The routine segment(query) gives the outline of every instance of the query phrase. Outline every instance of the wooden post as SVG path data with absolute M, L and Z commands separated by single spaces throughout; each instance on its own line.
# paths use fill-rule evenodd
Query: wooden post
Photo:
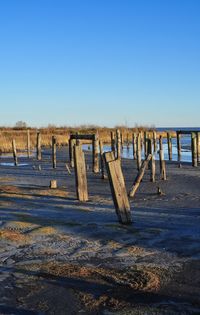
M 177 148 L 178 162 L 181 162 L 181 135 L 179 131 L 176 132 L 177 140 Z
M 197 151 L 197 136 L 195 132 L 192 132 L 191 135 L 191 141 L 192 157 L 192 165 L 193 167 L 197 167 L 198 166 Z
M 75 144 L 75 140 L 73 139 L 69 139 L 69 153 L 70 165 L 73 169 L 74 167 L 74 148 L 73 148 Z
M 104 179 L 106 178 L 104 170 L 104 164 L 103 149 L 103 143 L 101 139 L 99 142 L 100 153 L 100 157 L 101 171 L 101 178 Z
M 98 133 L 96 133 L 95 135 L 94 133 L 93 142 L 93 172 L 95 173 L 99 173 L 99 154 L 98 152 L 99 148 L 99 144 Z
M 117 159 L 120 160 L 121 160 L 121 140 L 120 131 L 118 128 L 116 131 L 116 138 L 117 152 Z
M 13 156 L 14 160 L 15 167 L 16 166 L 18 165 L 17 151 L 16 148 L 16 143 L 14 138 L 12 141 Z
M 160 167 L 160 172 L 161 178 L 162 180 L 166 180 L 166 167 L 164 157 L 163 144 L 162 140 L 163 142 L 163 139 L 161 135 L 159 138 L 159 151 Z
M 141 159 L 141 134 L 139 133 L 137 137 L 137 169 L 139 170 L 141 166 L 141 162 L 142 164 Z
M 118 159 L 114 159 L 113 160 L 114 156 L 113 152 L 106 152 L 108 153 L 104 153 L 104 157 L 106 165 L 109 180 L 112 196 L 119 222 L 123 224 L 129 224 L 131 223 L 131 219 L 130 204 L 128 198 L 121 166 L 120 160 Z
M 132 137 L 133 147 L 133 159 L 136 160 L 137 158 L 137 137 L 136 133 L 133 133 Z
M 56 137 L 54 136 L 52 136 L 52 162 L 53 168 L 56 168 L 57 164 L 56 166 Z
M 27 155 L 29 159 L 30 157 L 30 146 L 31 148 L 30 141 L 30 130 L 27 130 Z
M 38 130 L 37 135 L 37 142 L 36 147 L 37 145 L 36 149 L 37 153 L 37 160 L 41 160 L 42 156 L 41 155 L 41 134 Z
M 127 151 L 129 151 L 129 144 L 130 146 L 129 141 L 129 135 L 127 131 Z
M 197 149 L 198 159 L 198 163 L 200 163 L 200 132 L 197 132 Z
M 86 169 L 85 158 L 84 154 L 80 145 L 74 145 L 74 157 L 75 175 L 76 191 L 78 200 L 83 202 L 88 201 L 88 191 L 87 184 Z
M 157 135 L 156 131 L 153 131 L 153 138 L 154 152 L 158 151 L 157 150 Z
M 111 133 L 111 151 L 115 152 L 115 134 L 112 130 Z
M 168 147 L 168 152 L 169 160 L 172 160 L 172 140 L 171 135 L 168 131 L 167 133 L 167 137 Z
M 150 160 L 151 160 L 152 156 L 151 154 L 148 154 L 147 158 L 144 160 L 135 180 L 133 186 L 132 186 L 130 191 L 129 194 L 130 197 L 134 197 L 135 194 L 139 187 L 141 181 L 144 175 L 146 168 L 147 167 Z
M 50 180 L 50 185 L 48 186 L 52 189 L 57 189 L 57 181 L 55 180 Z
M 123 136 L 123 132 L 121 130 L 121 148 L 122 152 L 123 150 L 124 146 L 123 148 L 124 143 Z
M 152 144 L 153 140 L 152 139 L 148 139 L 148 154 L 151 154 L 152 155 L 150 163 L 150 180 L 153 182 L 155 182 L 155 158 L 153 152 L 153 146 L 152 148 L 153 142 Z
M 148 136 L 147 138 L 147 133 L 145 130 L 144 135 L 144 151 L 145 159 L 147 157 L 148 153 L 148 141 L 147 140 Z

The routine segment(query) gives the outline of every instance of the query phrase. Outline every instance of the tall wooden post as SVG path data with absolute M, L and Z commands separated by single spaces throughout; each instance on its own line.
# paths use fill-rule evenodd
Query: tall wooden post
M 108 176 L 111 190 L 112 196 L 119 222 L 123 224 L 129 224 L 131 223 L 131 219 L 130 204 L 129 202 L 125 184 L 120 161 L 119 159 L 114 159 L 114 155 L 113 152 L 106 152 L 108 153 L 104 153 L 104 155 Z
M 148 155 L 151 154 L 150 167 L 150 180 L 153 182 L 155 182 L 155 158 L 153 152 L 153 141 L 152 139 L 148 139 Z
M 169 160 L 172 160 L 172 140 L 171 135 L 168 131 L 167 134 L 167 138 L 168 148 L 168 152 Z
M 101 171 L 101 178 L 104 179 L 105 179 L 104 163 L 103 150 L 103 143 L 101 139 L 99 142 L 100 153 L 100 157 Z
M 56 168 L 57 164 L 56 166 L 56 137 L 54 136 L 52 136 L 52 162 L 53 168 Z
M 137 137 L 137 169 L 139 170 L 141 167 L 141 162 L 142 164 L 141 157 L 141 134 L 139 133 Z
M 197 132 L 197 149 L 198 159 L 198 163 L 200 163 L 200 132 Z
M 115 152 L 115 144 L 116 146 L 115 141 L 115 134 L 112 130 L 111 132 L 111 151 Z
M 136 133 L 133 133 L 132 137 L 133 147 L 133 159 L 136 160 L 137 158 L 137 137 Z
M 29 159 L 30 157 L 30 146 L 31 148 L 30 139 L 30 130 L 27 130 L 27 155 Z
M 37 155 L 37 160 L 41 160 L 42 157 L 41 152 L 41 134 L 38 130 L 37 135 L 36 147 Z
M 120 131 L 118 128 L 116 131 L 116 137 L 117 151 L 117 159 L 121 160 L 121 140 Z
M 130 144 L 129 141 L 129 133 L 127 131 L 127 152 L 129 149 Z
M 181 135 L 179 131 L 176 132 L 177 140 L 177 150 L 178 162 L 181 162 Z
M 84 154 L 80 145 L 74 145 L 74 157 L 75 175 L 76 191 L 78 200 L 83 202 L 88 201 L 88 193 L 87 182 L 86 171 L 85 158 Z
M 144 151 L 145 159 L 147 157 L 148 153 L 148 144 L 147 137 L 148 139 L 147 135 L 147 131 L 145 131 L 144 134 Z
M 96 133 L 93 138 L 93 172 L 95 173 L 99 173 L 99 152 L 98 154 L 99 146 L 99 142 L 98 133 Z
M 124 148 L 124 142 L 123 133 L 121 129 L 121 148 L 122 152 Z
M 75 140 L 70 138 L 69 141 L 69 153 L 70 165 L 73 169 L 74 167 L 74 150 Z
M 153 138 L 154 152 L 158 151 L 157 150 L 157 135 L 156 131 L 153 131 Z
M 191 141 L 192 157 L 192 165 L 193 167 L 197 167 L 198 166 L 197 151 L 197 136 L 195 132 L 192 132 L 191 135 Z
M 166 180 L 166 167 L 164 158 L 163 143 L 163 139 L 161 135 L 159 138 L 159 151 L 160 167 L 160 175 L 162 180 Z
M 18 164 L 17 152 L 16 147 L 16 143 L 14 138 L 12 141 L 12 147 L 13 153 L 14 163 L 16 167 Z

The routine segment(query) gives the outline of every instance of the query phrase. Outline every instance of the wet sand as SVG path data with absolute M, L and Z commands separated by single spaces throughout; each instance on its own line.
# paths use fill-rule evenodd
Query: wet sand
M 0 170 L 0 314 L 121 314 L 200 314 L 200 171 L 200 167 L 195 168 L 184 162 L 181 169 L 176 162 L 167 162 L 167 171 L 168 181 L 159 181 L 159 168 L 157 163 L 157 183 L 151 183 L 148 170 L 135 197 L 131 202 L 133 223 L 130 227 L 118 224 L 112 200 L 108 180 L 100 180 L 100 175 L 91 173 L 91 154 L 86 152 L 86 160 L 90 167 L 88 172 L 89 202 L 81 203 L 76 200 L 74 172 L 70 176 L 65 167 L 67 157 L 66 148 L 58 149 L 57 169 L 53 170 L 51 165 L 50 150 L 45 150 L 41 164 L 34 159 L 21 158 L 19 162 L 27 165 L 16 167 L 1 165 Z M 122 164 L 127 187 L 129 189 L 137 173 L 135 160 L 123 160 Z M 52 190 L 48 189 L 50 179 L 58 179 L 58 189 Z M 12 157 L 2 159 L 4 163 L 12 163 Z M 158 185 L 164 194 L 158 196 L 157 191 Z

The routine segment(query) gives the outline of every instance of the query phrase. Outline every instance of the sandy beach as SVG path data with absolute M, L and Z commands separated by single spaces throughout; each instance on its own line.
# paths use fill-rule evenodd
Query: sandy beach
M 106 315 L 117 314 L 200 314 L 200 172 L 200 168 L 193 168 L 190 163 L 183 163 L 180 169 L 177 162 L 167 162 L 167 181 L 159 180 L 159 164 L 156 160 L 156 183 L 151 183 L 148 169 L 139 189 L 131 203 L 132 225 L 126 226 L 118 223 L 112 199 L 108 180 L 102 180 L 100 175 L 92 172 L 90 152 L 86 152 L 86 162 L 89 167 L 87 174 L 88 181 L 89 201 L 83 204 L 76 199 L 74 171 L 69 175 L 64 163 L 68 162 L 67 147 L 60 147 L 57 152 L 57 169 L 52 169 L 50 149 L 44 149 L 42 162 L 24 157 L 19 158 L 19 166 L 15 167 L 4 164 L 0 168 L 0 314 L 102 314 Z M 122 167 L 128 191 L 137 175 L 136 162 L 131 159 L 122 159 Z M 57 179 L 58 189 L 49 189 L 50 179 Z M 12 157 L 3 157 L 0 162 L 13 163 Z M 159 186 L 163 194 L 156 193 Z

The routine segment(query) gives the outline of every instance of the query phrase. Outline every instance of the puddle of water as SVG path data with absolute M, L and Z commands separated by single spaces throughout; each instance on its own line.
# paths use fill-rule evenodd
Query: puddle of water
M 14 166 L 16 165 L 12 162 L 4 162 L 0 163 L 1 166 Z M 18 164 L 18 166 L 27 166 L 30 164 L 26 163 L 22 163 Z

